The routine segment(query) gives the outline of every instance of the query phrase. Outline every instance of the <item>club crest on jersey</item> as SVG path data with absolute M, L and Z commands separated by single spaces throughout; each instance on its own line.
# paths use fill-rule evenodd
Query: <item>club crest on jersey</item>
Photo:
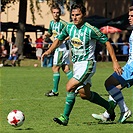
M 79 38 L 75 37 L 71 39 L 71 42 L 74 47 L 79 48 L 82 46 L 82 42 Z

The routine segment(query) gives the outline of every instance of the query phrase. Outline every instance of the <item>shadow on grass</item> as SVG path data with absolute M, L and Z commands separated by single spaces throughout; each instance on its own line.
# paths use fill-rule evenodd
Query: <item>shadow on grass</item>
M 104 122 L 100 121 L 96 122 L 83 122 L 83 124 L 90 125 L 105 124 L 103 125 L 114 124 L 133 124 L 133 121 L 126 121 L 123 123 L 119 123 L 111 121 Z
M 28 128 L 22 129 L 24 128 L 19 128 L 15 130 L 35 130 L 32 128 Z
M 82 124 L 91 125 L 104 124 L 116 124 L 116 122 L 105 122 L 100 121 L 96 122 L 85 122 Z
M 123 124 L 133 124 L 133 121 L 124 121 L 126 122 L 122 123 Z

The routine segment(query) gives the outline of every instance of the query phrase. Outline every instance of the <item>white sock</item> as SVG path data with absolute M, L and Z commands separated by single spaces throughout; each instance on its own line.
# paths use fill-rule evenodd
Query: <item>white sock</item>
M 109 96 L 109 100 L 107 101 L 114 101 L 116 104 L 116 102 L 112 96 L 110 94 Z
M 122 112 L 124 112 L 128 111 L 128 107 L 127 107 L 125 102 L 124 99 L 120 101 L 119 100 L 118 104 L 120 108 L 121 113 Z
M 110 115 L 106 110 L 103 114 L 103 115 L 105 118 L 109 118 L 110 116 Z

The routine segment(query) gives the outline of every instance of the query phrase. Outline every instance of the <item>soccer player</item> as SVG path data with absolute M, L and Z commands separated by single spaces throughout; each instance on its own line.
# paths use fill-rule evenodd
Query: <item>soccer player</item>
M 65 38 L 64 40 L 66 40 L 56 49 L 55 49 L 54 53 L 53 68 L 52 66 L 53 74 L 53 89 L 51 90 L 47 93 L 45 95 L 50 97 L 51 96 L 57 96 L 59 95 L 58 91 L 58 87 L 60 79 L 60 68 L 62 68 L 62 69 L 66 74 L 68 78 L 68 79 L 72 78 L 73 73 L 72 72 L 70 69 L 69 64 L 70 64 L 69 53 L 69 46 L 68 41 L 67 39 L 69 38 Z M 57 37 L 60 34 L 61 30 L 65 27 L 67 23 L 64 20 L 60 19 L 61 11 L 61 10 L 58 4 L 54 3 L 56 4 L 53 4 L 51 8 L 51 12 L 53 16 L 53 20 L 50 23 L 48 32 L 44 35 L 47 37 L 51 37 L 53 34 L 55 41 Z
M 105 81 L 105 85 L 106 89 L 109 93 L 111 95 L 111 99 L 113 98 L 115 102 L 119 105 L 121 113 L 120 117 L 118 121 L 120 123 L 122 123 L 128 119 L 132 114 L 131 110 L 129 110 L 125 103 L 123 95 L 121 91 L 123 89 L 127 87 L 128 88 L 132 86 L 133 84 L 133 30 L 132 32 L 129 39 L 129 55 L 127 63 L 126 63 L 122 69 L 123 70 L 121 75 L 119 75 L 115 72 Z M 96 119 L 104 121 L 106 121 L 108 120 L 110 116 L 108 112 L 106 110 L 104 113 L 99 115 L 97 114 L 92 114 L 92 116 Z M 129 23 L 132 27 L 133 25 L 133 6 L 132 6 L 130 7 L 129 8 L 129 15 L 128 20 L 129 18 Z
M 70 114 L 73 108 L 75 101 L 76 95 L 75 91 L 78 91 L 80 96 L 83 100 L 86 100 L 99 105 L 103 107 L 110 113 L 111 119 L 113 121 L 115 117 L 114 106 L 114 102 L 111 101 L 109 102 L 104 99 L 98 94 L 97 93 L 90 90 L 91 84 L 91 78 L 95 72 L 96 68 L 96 63 L 94 53 L 96 45 L 96 40 L 102 42 L 100 43 L 105 44 L 109 52 L 113 62 L 113 66 L 114 70 L 115 71 L 119 74 L 121 74 L 122 70 L 117 60 L 113 49 L 105 34 L 101 33 L 97 28 L 84 21 L 84 17 L 86 13 L 86 9 L 83 4 L 73 4 L 71 8 L 71 17 L 73 21 L 72 23 L 68 23 L 62 31 L 60 35 L 58 37 L 53 43 L 51 47 L 41 56 L 44 57 L 50 54 L 56 47 L 60 46 L 61 42 L 68 36 L 70 37 L 71 44 L 70 45 L 72 54 L 73 70 L 73 76 L 68 82 L 66 86 L 67 93 L 66 100 L 66 101 L 63 114 L 58 118 L 54 118 L 53 120 L 59 124 L 66 126 L 68 123 Z

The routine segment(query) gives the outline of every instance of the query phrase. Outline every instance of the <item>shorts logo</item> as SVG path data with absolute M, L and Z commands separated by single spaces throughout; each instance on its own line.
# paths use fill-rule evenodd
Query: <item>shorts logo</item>
M 75 76 L 78 80 L 79 76 L 79 75 L 75 75 Z

